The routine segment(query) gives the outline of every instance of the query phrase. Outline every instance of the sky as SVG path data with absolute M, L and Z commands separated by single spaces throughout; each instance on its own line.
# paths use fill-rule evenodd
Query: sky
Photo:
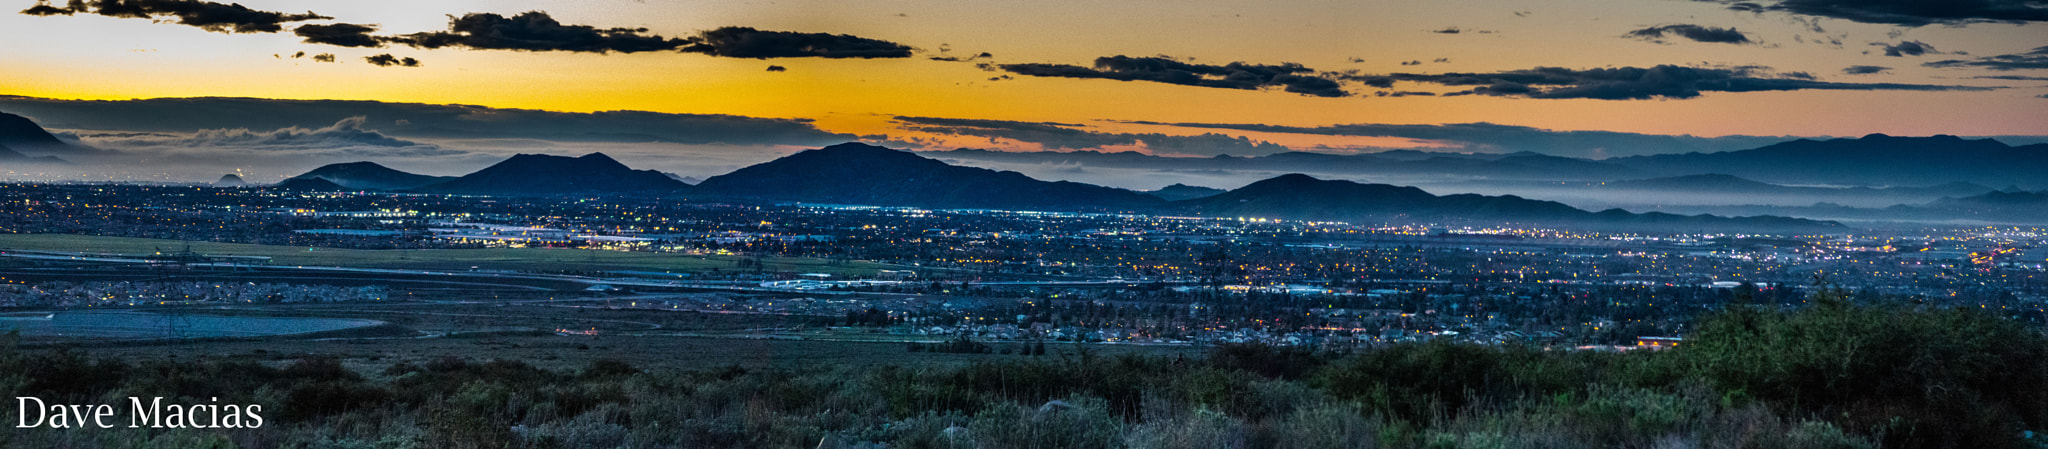
M 259 179 L 277 179 L 330 161 L 377 160 L 436 174 L 459 174 L 515 152 L 611 153 L 628 163 L 702 177 L 820 145 L 857 139 L 906 149 L 1101 150 L 1180 156 L 1256 155 L 1287 151 L 1354 153 L 1400 148 L 1485 152 L 1527 151 L 1592 158 L 1689 151 L 1727 151 L 1795 137 L 1894 135 L 2034 136 L 2048 125 L 2048 5 L 2011 0 L 1763 0 L 1752 2 L 1674 0 L 1492 1 L 800 1 L 391 1 L 0 1 L 0 38 L 0 111 L 24 115 L 72 140 L 121 154 L 133 168 L 192 166 L 198 174 L 240 170 Z

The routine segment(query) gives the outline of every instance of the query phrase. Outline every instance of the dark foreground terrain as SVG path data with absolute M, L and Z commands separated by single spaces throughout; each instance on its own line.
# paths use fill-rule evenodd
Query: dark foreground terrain
M 1975 310 L 1892 303 L 1857 305 L 1824 293 L 1811 305 L 1791 311 L 1742 305 L 1706 318 L 1677 349 L 1609 352 L 1437 342 L 1405 343 L 1341 354 L 1247 345 L 1191 350 L 1142 346 L 1054 344 L 1042 355 L 911 352 L 905 343 L 484 332 L 428 338 L 266 339 L 76 347 L 10 340 L 0 347 L 0 390 L 57 403 L 108 403 L 139 395 L 185 403 L 262 404 L 266 423 L 258 429 L 22 429 L 0 434 L 4 447 L 295 447 L 334 448 L 887 447 L 1293 447 L 1966 448 L 2039 447 L 2048 412 L 2048 342 L 2037 329 Z

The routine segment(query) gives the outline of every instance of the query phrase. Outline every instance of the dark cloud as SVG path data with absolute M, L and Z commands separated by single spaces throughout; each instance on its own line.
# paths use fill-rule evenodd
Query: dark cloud
M 1870 45 L 1882 47 L 1885 55 L 1890 57 L 1919 56 L 1926 54 L 1941 54 L 1933 46 L 1917 41 L 1903 41 L 1896 44 L 1876 43 Z
M 2048 69 L 2048 46 L 2042 46 L 2025 53 L 2000 55 L 1983 57 L 1971 60 L 1947 60 L 1924 63 L 1923 65 L 1929 67 L 1945 68 L 1978 67 L 2002 71 L 2028 69 Z
M 1138 143 L 1133 135 L 1098 133 L 1071 128 L 1078 125 L 1043 122 L 1026 122 L 994 120 L 898 116 L 893 119 L 908 126 L 904 129 L 942 134 L 967 135 L 1015 140 L 1040 144 L 1050 149 L 1083 149 L 1117 145 L 1132 145 Z
M 1411 60 L 1410 61 L 1406 61 L 1399 63 L 1403 66 L 1408 66 L 1421 65 L 1423 61 L 1417 60 Z
M 985 59 L 993 58 L 992 54 L 987 52 L 983 52 L 972 56 L 963 58 L 955 56 L 939 56 L 931 57 L 930 59 L 935 61 L 954 62 L 970 62 Z
M 908 46 L 892 42 L 840 34 L 763 31 L 745 27 L 725 27 L 703 32 L 680 50 L 726 57 L 753 58 L 819 57 L 828 58 L 902 58 L 911 56 L 912 49 Z
M 192 0 L 72 0 L 63 7 L 54 7 L 46 0 L 39 0 L 36 4 L 20 13 L 37 16 L 70 15 L 81 13 L 121 18 L 148 19 L 196 27 L 209 31 L 228 33 L 273 33 L 281 31 L 283 23 L 329 19 L 333 18 L 309 12 L 296 14 L 256 10 L 241 5 Z
M 766 68 L 766 71 L 771 72 L 783 72 L 787 71 L 787 67 L 776 65 L 771 65 Z
M 1560 131 L 1521 126 L 1481 123 L 1429 125 L 1377 124 L 1355 124 L 1314 127 L 1301 127 L 1254 124 L 1167 123 L 1138 122 L 1138 123 L 1200 128 L 1295 134 L 1405 138 L 1432 141 L 1455 146 L 1462 151 L 1496 153 L 1527 151 L 1553 155 L 1580 157 L 1603 157 L 1648 154 L 1731 151 L 1758 147 L 1797 138 L 1789 136 L 1743 136 L 1699 137 L 1687 135 L 1662 135 L 1599 131 Z
M 1853 75 L 1861 75 L 1882 73 L 1891 69 L 1889 67 L 1862 65 L 1854 65 L 1843 69 L 1843 73 Z
M 1273 143 L 1214 133 L 1189 136 L 1179 136 L 1151 133 L 1105 133 L 1074 129 L 1077 125 L 1043 122 L 1038 122 L 898 116 L 894 120 L 905 125 L 903 129 L 940 134 L 959 135 L 1012 140 L 1038 144 L 1047 149 L 1094 149 L 1108 146 L 1135 145 L 1141 144 L 1156 154 L 1211 156 L 1224 154 L 1241 155 L 1262 155 L 1291 151 L 1287 147 Z
M 1376 91 L 1373 95 L 1381 97 L 1392 97 L 1423 96 L 1436 96 L 1436 93 L 1424 91 Z
M 1628 32 L 1623 36 L 1627 37 L 1662 43 L 1666 35 L 1674 35 L 1699 42 L 1713 43 L 1748 44 L 1753 42 L 1747 35 L 1733 28 L 1725 28 L 1686 24 L 1675 24 L 1649 27 Z
M 463 47 L 475 49 L 531 51 L 562 51 L 604 53 L 615 52 L 625 53 L 672 50 L 691 44 L 692 40 L 667 38 L 650 34 L 646 28 L 600 28 L 584 25 L 564 25 L 544 12 L 533 11 L 507 17 L 491 13 L 471 13 L 458 17 L 450 16 L 449 31 L 416 33 L 378 39 L 385 41 L 428 49 L 447 47 Z
M 382 67 L 400 66 L 407 67 L 420 67 L 420 62 L 413 58 L 409 57 L 399 58 L 389 54 L 378 54 L 380 55 L 369 56 L 364 58 L 368 63 Z
M 1918 26 L 1933 24 L 1962 24 L 1987 21 L 2012 22 L 2048 21 L 2048 5 L 2036 0 L 1775 0 L 1760 2 L 1752 2 L 1725 0 L 1698 0 L 1726 4 L 1731 9 L 1750 12 L 1781 11 L 1797 14 L 1836 18 L 1858 22 Z
M 1453 26 L 1445 28 L 1430 31 L 1433 33 L 1442 34 L 1459 34 L 1463 31 L 1460 28 Z
M 336 62 L 337 60 L 336 56 L 332 54 L 326 53 L 314 55 L 313 54 L 312 59 L 317 62 Z
M 1977 79 L 1992 79 L 2003 80 L 2026 81 L 2048 81 L 2048 77 L 2032 76 L 2004 75 L 1997 75 L 1995 76 L 1975 76 L 1970 78 Z
M 384 45 L 379 38 L 370 34 L 376 31 L 376 26 L 344 23 L 326 25 L 316 24 L 301 25 L 293 30 L 294 34 L 303 38 L 303 42 L 311 44 L 318 44 L 348 47 L 380 47 Z
M 1842 83 L 1818 81 L 1803 73 L 1767 75 L 1761 67 L 1706 68 L 1666 65 L 1645 68 L 1628 67 L 1587 69 L 1583 70 L 1549 67 L 1488 73 L 1394 74 L 1385 76 L 1396 80 L 1437 84 L 1449 86 L 1474 86 L 1467 90 L 1449 95 L 1510 96 L 1549 99 L 1585 99 L 1630 100 L 1662 98 L 1684 99 L 1697 97 L 1703 92 L 1737 92 L 1815 90 L 1898 90 L 1921 91 L 1988 90 L 1982 87 L 1885 83 Z
M 67 129 L 181 133 L 209 129 L 245 129 L 322 128 L 348 117 L 365 116 L 360 128 L 402 138 L 491 139 L 531 139 L 573 142 L 593 142 L 820 146 L 853 140 L 854 136 L 820 131 L 808 120 L 704 114 L 676 114 L 636 111 L 611 111 L 580 113 L 492 108 L 479 106 L 325 100 L 287 100 L 209 97 L 106 101 L 74 101 L 0 95 L 0 110 L 37 117 L 44 126 Z
M 342 119 L 328 126 L 313 128 L 292 126 L 269 131 L 255 131 L 245 128 L 202 129 L 186 135 L 162 133 L 114 133 L 80 134 L 97 142 L 119 147 L 160 146 L 207 147 L 235 147 L 281 149 L 333 148 L 367 146 L 372 147 L 410 147 L 431 145 L 391 137 L 375 131 L 363 129 L 365 117 L 357 116 Z
M 1268 65 L 1234 62 L 1223 65 L 1212 65 L 1183 62 L 1164 57 L 1133 57 L 1120 56 L 1096 58 L 1093 68 L 1061 64 L 1000 64 L 1003 70 L 1022 75 L 1046 77 L 1086 78 L 1128 81 L 1145 81 L 1192 86 L 1252 90 L 1278 86 L 1287 92 L 1324 97 L 1341 97 L 1349 95 L 1336 81 L 1321 77 L 1314 70 L 1295 63 Z

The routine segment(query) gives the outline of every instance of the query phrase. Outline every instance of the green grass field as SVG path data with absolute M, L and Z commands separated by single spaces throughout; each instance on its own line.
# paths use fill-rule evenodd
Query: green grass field
M 193 252 L 210 256 L 259 256 L 272 258 L 272 265 L 439 270 L 466 270 L 471 269 L 547 272 L 580 271 L 643 271 L 688 273 L 707 272 L 716 269 L 727 271 L 754 271 L 754 266 L 740 267 L 741 256 L 698 255 L 570 249 L 526 248 L 405 250 L 365 250 L 96 236 L 45 234 L 0 234 L 0 249 L 67 252 L 139 256 L 183 251 L 188 245 Z M 830 273 L 841 276 L 865 276 L 893 266 L 863 261 L 836 263 L 824 259 L 783 257 L 761 257 L 762 270 L 774 272 Z

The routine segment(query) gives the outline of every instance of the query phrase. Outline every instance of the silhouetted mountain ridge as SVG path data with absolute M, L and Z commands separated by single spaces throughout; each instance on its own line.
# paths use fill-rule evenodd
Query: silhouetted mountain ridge
M 1676 174 L 1722 173 L 1765 182 L 1800 184 L 1885 185 L 1933 185 L 1961 181 L 1990 185 L 2013 184 L 2037 188 L 2048 187 L 2048 161 L 2048 143 L 2013 147 L 1993 139 L 1967 139 L 1946 135 L 1926 137 L 1895 137 L 1882 134 L 1872 134 L 1857 139 L 1797 140 L 1741 151 L 1644 156 L 1611 159 L 1604 161 L 1646 171 Z
M 287 180 L 306 179 L 321 179 L 349 189 L 384 190 L 399 190 L 415 188 L 456 179 L 452 177 L 422 175 L 397 170 L 372 162 L 360 162 L 340 163 L 325 165 Z
M 908 152 L 857 143 L 845 143 L 802 152 L 707 179 L 691 188 L 685 195 L 700 198 L 722 198 L 897 206 L 1047 210 L 1105 209 L 1135 209 L 1158 206 L 1166 201 L 1128 190 L 1064 181 L 1041 181 L 1015 172 L 956 166 Z
M 964 148 L 946 151 L 920 152 L 925 156 L 962 161 L 974 161 L 1025 164 L 1076 164 L 1087 167 L 1163 170 L 1236 170 L 1341 174 L 1379 174 L 1409 176 L 1481 177 L 1497 179 L 1552 180 L 1608 180 L 1645 174 L 1635 169 L 1598 161 L 1523 153 L 1496 155 L 1445 153 L 1399 150 L 1393 152 L 1344 155 L 1308 152 L 1286 152 L 1263 156 L 1243 157 L 1224 155 L 1204 158 L 1155 156 L 1132 152 L 1102 152 L 1089 150 L 1065 152 L 1011 152 Z
M 93 148 L 70 144 L 62 141 L 28 118 L 0 111 L 0 148 L 7 148 L 10 152 L 26 156 L 35 155 L 70 155 L 100 153 L 104 151 Z M 4 153 L 0 153 L 0 159 L 10 159 Z M 50 162 L 50 159 L 43 159 L 42 162 Z
M 1687 216 L 1657 213 L 1634 214 L 1620 209 L 1590 212 L 1552 201 L 1532 200 L 1511 195 L 1495 196 L 1468 194 L 1436 196 L 1418 188 L 1337 180 L 1322 180 L 1302 174 L 1289 174 L 1257 182 L 1216 196 L 1173 203 L 1170 209 L 1178 213 L 1224 217 L 1253 217 L 1321 221 L 1370 222 L 1497 221 L 1538 224 L 1573 225 L 1606 228 L 1720 229 L 1821 230 L 1843 229 L 1838 223 L 1778 217 L 1751 217 L 1729 218 L 1709 215 Z
M 1194 186 L 1176 183 L 1157 190 L 1140 192 L 1156 197 L 1170 201 L 1193 199 L 1212 196 L 1226 192 L 1225 190 L 1208 187 Z
M 308 178 L 300 177 L 294 177 L 267 187 L 271 189 L 298 191 L 339 191 L 362 190 L 360 189 L 352 189 L 323 178 L 315 177 Z
M 592 153 L 579 157 L 571 157 L 535 154 L 519 154 L 484 169 L 450 180 L 411 189 L 419 192 L 436 193 L 524 196 L 607 193 L 665 193 L 689 186 L 655 170 L 635 170 L 601 153 Z

